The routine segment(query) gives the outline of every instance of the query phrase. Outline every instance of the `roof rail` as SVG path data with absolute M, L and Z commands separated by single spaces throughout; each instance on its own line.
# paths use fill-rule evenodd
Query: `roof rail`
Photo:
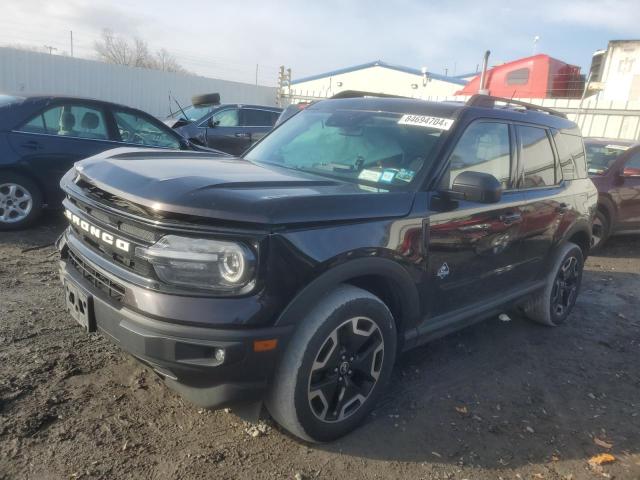
M 550 108 L 544 107 L 529 103 L 511 99 L 480 94 L 474 94 L 466 103 L 467 106 L 474 106 L 490 108 L 496 108 L 496 102 L 502 102 L 508 105 L 508 104 L 519 106 L 531 111 L 537 111 L 546 113 L 563 118 L 567 118 L 566 114 Z
M 330 97 L 330 99 L 351 98 L 375 97 L 384 98 L 411 98 L 405 96 L 390 94 L 369 92 L 365 91 L 353 90 L 346 90 L 338 93 Z

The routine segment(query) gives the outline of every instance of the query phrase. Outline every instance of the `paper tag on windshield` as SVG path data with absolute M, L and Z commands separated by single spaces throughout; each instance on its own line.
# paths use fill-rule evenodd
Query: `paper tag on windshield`
M 365 180 L 373 182 L 378 182 L 380 179 L 382 172 L 373 170 L 363 169 L 358 176 L 359 179 Z
M 629 149 L 630 147 L 628 146 L 612 144 L 608 144 L 605 148 L 625 151 Z
M 439 129 L 440 130 L 449 130 L 455 120 L 446 118 L 417 115 L 410 115 L 408 114 L 403 116 L 397 123 L 401 125 L 408 125 Z

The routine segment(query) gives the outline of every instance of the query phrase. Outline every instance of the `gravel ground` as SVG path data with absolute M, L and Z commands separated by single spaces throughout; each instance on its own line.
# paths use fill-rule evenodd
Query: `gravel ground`
M 305 445 L 284 433 L 268 420 L 252 427 L 228 411 L 206 411 L 190 406 L 170 391 L 152 373 L 98 335 L 86 335 L 64 311 L 57 273 L 57 257 L 52 243 L 65 225 L 56 213 L 43 225 L 26 232 L 0 233 L 0 479 L 97 478 L 190 478 L 366 479 L 387 478 L 436 479 L 640 479 L 640 244 L 638 237 L 614 238 L 602 254 L 588 259 L 581 296 L 567 325 L 552 330 L 515 318 L 505 323 L 495 318 L 423 347 L 401 357 L 388 392 L 364 427 L 332 445 Z M 603 453 L 612 454 L 613 462 L 601 466 L 588 464 L 591 457 Z

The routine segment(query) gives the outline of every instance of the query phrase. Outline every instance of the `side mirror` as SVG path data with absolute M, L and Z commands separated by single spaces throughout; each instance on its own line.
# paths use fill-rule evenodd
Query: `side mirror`
M 207 122 L 208 127 L 210 128 L 214 128 L 220 123 L 219 120 L 214 120 L 213 117 L 210 117 Z
M 455 178 L 451 189 L 455 196 L 468 201 L 482 203 L 495 203 L 500 201 L 503 189 L 499 180 L 492 175 L 485 173 L 470 171 L 466 171 L 461 173 Z

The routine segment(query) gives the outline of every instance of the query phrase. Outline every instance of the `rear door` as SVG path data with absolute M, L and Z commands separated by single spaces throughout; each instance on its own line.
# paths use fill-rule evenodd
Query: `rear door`
M 500 202 L 492 204 L 458 201 L 443 211 L 430 216 L 429 237 L 429 272 L 435 286 L 432 297 L 431 316 L 445 315 L 478 303 L 486 303 L 501 297 L 522 284 L 520 269 L 526 255 L 521 239 L 522 209 L 526 205 L 525 194 L 514 188 L 515 170 L 515 138 L 510 124 L 489 120 L 476 120 L 467 127 L 460 137 L 449 158 L 448 185 L 444 184 L 444 188 L 450 187 L 456 176 L 464 171 L 488 172 L 502 182 L 504 191 Z
M 549 130 L 540 126 L 526 125 L 516 125 L 518 144 L 518 175 L 517 188 L 526 195 L 526 205 L 522 207 L 523 220 L 521 234 L 526 256 L 521 273 L 528 280 L 534 280 L 545 272 L 546 260 L 556 239 L 561 222 L 570 222 L 573 211 L 574 196 L 568 191 L 569 183 L 563 181 L 561 170 L 552 144 Z
M 48 106 L 24 124 L 8 134 L 12 146 L 21 156 L 21 164 L 36 177 L 45 190 L 46 199 L 49 204 L 58 202 L 63 197 L 58 185 L 61 178 L 73 165 L 77 161 L 117 146 L 110 133 L 104 109 L 100 106 L 78 102 L 66 102 Z
M 279 115 L 278 113 L 268 110 L 255 108 L 245 107 L 241 109 L 241 123 L 244 129 L 243 131 L 248 135 L 247 147 L 259 140 L 271 131 Z

